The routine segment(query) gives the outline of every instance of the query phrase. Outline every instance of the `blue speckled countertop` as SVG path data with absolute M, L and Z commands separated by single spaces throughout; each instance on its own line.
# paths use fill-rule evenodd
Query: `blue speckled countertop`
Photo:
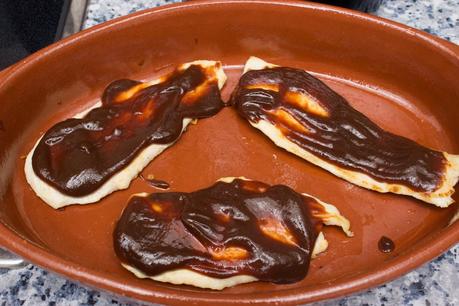
M 456 246 L 430 263 L 426 264 L 402 277 L 379 287 L 343 298 L 315 304 L 320 306 L 331 305 L 459 305 L 459 245 Z M 29 265 L 21 269 L 13 270 L 0 269 L 0 298 L 1 305 L 133 305 L 122 301 L 118 297 L 80 285 L 32 265 Z M 386 0 L 375 14 L 387 18 L 394 20 L 439 36 L 459 44 L 459 0 Z M 179 1 L 167 1 L 139 0 L 124 1 L 120 0 L 90 0 L 85 24 L 86 28 L 105 21 L 143 9 Z

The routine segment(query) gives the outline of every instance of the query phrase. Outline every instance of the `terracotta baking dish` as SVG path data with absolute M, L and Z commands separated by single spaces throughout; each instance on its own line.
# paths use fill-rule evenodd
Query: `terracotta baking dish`
M 229 78 L 223 97 L 228 97 L 241 73 L 241 66 L 250 55 L 255 55 L 274 63 L 304 68 L 316 75 L 349 100 L 351 104 L 386 129 L 413 139 L 424 145 L 459 154 L 459 47 L 416 30 L 371 16 L 323 5 L 289 1 L 198 1 L 144 11 L 84 31 L 35 54 L 2 74 L 0 80 L 0 244 L 31 262 L 83 283 L 141 300 L 169 304 L 195 304 L 302 303 L 335 297 L 374 286 L 399 276 L 441 254 L 459 241 L 459 223 L 449 224 L 458 207 L 456 203 L 447 209 L 439 209 L 408 197 L 376 193 L 356 187 L 275 147 L 270 141 L 239 118 L 233 109 L 227 108 L 213 118 L 202 120 L 187 131 L 179 142 L 150 164 L 143 173 L 171 182 L 171 190 L 189 191 L 207 186 L 222 176 L 243 176 L 272 183 L 283 183 L 334 204 L 350 219 L 355 238 L 347 238 L 335 228 L 327 228 L 325 234 L 331 244 L 328 251 L 312 261 L 310 273 L 303 281 L 289 285 L 275 285 L 268 283 L 252 283 L 216 292 L 137 279 L 120 266 L 112 247 L 112 229 L 131 193 L 155 190 L 137 178 L 128 190 L 116 192 L 94 205 L 68 207 L 62 210 L 53 210 L 36 197 L 25 181 L 23 170 L 25 156 L 39 136 L 53 124 L 93 104 L 107 84 L 118 78 L 150 79 L 177 64 L 197 59 L 217 59 L 224 63 Z M 397 244 L 394 252 L 386 254 L 378 250 L 377 243 L 382 235 L 390 237 Z

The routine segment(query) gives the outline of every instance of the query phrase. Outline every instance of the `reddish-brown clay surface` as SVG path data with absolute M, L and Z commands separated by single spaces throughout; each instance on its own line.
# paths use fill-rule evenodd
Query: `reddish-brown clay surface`
M 303 281 L 289 285 L 275 285 L 268 283 L 252 283 L 216 292 L 137 279 L 119 265 L 112 246 L 112 229 L 131 193 L 157 191 L 141 179 L 134 180 L 128 190 L 116 192 L 96 204 L 54 210 L 42 202 L 26 183 L 23 171 L 24 158 L 40 135 L 56 122 L 72 115 L 92 104 L 110 82 L 119 78 L 150 79 L 183 62 L 198 59 L 222 60 L 229 78 L 223 95 L 226 100 L 240 75 L 243 62 L 252 54 L 274 63 L 306 69 L 322 79 L 355 107 L 384 128 L 436 149 L 459 154 L 459 49 L 453 45 L 409 28 L 357 13 L 304 2 L 270 1 L 210 1 L 160 8 L 125 17 L 81 33 L 34 55 L 2 74 L 0 84 L 0 118 L 3 127 L 0 131 L 0 244 L 37 264 L 79 281 L 127 296 L 160 303 L 222 303 L 227 304 L 279 302 L 298 303 L 333 297 L 370 287 L 392 279 L 435 257 L 459 241 L 459 224 L 447 225 L 457 210 L 457 203 L 446 209 L 440 209 L 407 197 L 377 193 L 354 186 L 277 148 L 265 137 L 242 120 L 232 108 L 226 108 L 213 118 L 203 120 L 189 128 L 180 141 L 153 161 L 142 173 L 171 183 L 170 191 L 190 191 L 208 186 L 222 176 L 244 176 L 271 184 L 285 184 L 299 191 L 309 193 L 337 206 L 351 222 L 355 237 L 347 238 L 335 228 L 326 228 L 325 233 L 330 245 L 328 251 L 312 261 L 308 276 Z M 396 246 L 392 253 L 383 253 L 378 250 L 378 240 L 384 235 L 393 240 Z

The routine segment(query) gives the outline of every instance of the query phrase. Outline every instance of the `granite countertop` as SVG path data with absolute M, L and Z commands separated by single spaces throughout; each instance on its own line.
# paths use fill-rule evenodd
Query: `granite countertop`
M 343 298 L 314 304 L 318 306 L 337 305 L 459 305 L 459 245 L 457 245 L 433 261 L 424 265 L 400 278 L 386 284 L 361 293 L 355 294 Z M 0 269 L 0 285 L 1 305 L 133 305 L 122 301 L 118 297 L 86 287 L 32 265 L 28 265 L 24 268 L 13 270 Z M 394 20 L 439 36 L 459 44 L 459 0 L 386 0 L 374 14 Z M 113 18 L 147 8 L 180 1 L 133 0 L 129 1 L 117 0 L 90 0 L 85 23 L 86 28 Z

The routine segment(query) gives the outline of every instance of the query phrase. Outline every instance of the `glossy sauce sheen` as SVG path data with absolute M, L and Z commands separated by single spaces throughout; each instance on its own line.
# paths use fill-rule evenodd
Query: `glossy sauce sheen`
M 239 275 L 252 275 L 260 280 L 278 283 L 290 283 L 303 279 L 307 273 L 310 259 L 317 235 L 322 225 L 321 220 L 312 217 L 312 210 L 323 212 L 322 206 L 314 199 L 297 193 L 288 187 L 281 185 L 270 186 L 260 182 L 236 179 L 232 183 L 218 182 L 209 188 L 190 193 L 154 193 L 145 197 L 133 196 L 117 224 L 114 234 L 114 245 L 116 253 L 122 262 L 138 269 L 149 276 L 176 269 L 189 269 L 212 277 L 223 278 Z
M 414 190 L 426 192 L 434 191 L 441 184 L 446 161 L 442 153 L 422 146 L 406 138 L 384 131 L 364 115 L 351 107 L 346 100 L 318 79 L 302 70 L 284 67 L 249 71 L 242 76 L 237 87 L 232 95 L 232 101 L 241 116 L 254 123 L 264 120 L 271 122 L 291 141 L 316 156 L 340 167 L 366 174 L 378 181 L 406 185 Z
M 181 134 L 184 118 L 204 118 L 216 114 L 224 105 L 221 99 L 216 78 L 209 78 L 207 69 L 197 65 L 193 65 L 182 71 L 177 70 L 159 84 L 143 87 L 141 82 L 126 79 L 115 81 L 106 88 L 102 98 L 102 106 L 92 110 L 82 119 L 71 118 L 57 124 L 47 131 L 37 146 L 33 156 L 32 163 L 35 173 L 42 179 L 64 193 L 73 196 L 83 196 L 95 191 L 114 174 L 130 163 L 142 149 L 152 144 L 169 144 L 177 140 Z
M 165 190 L 170 188 L 170 186 L 168 182 L 162 180 L 151 178 L 146 178 L 142 175 L 139 176 L 139 177 L 152 187 L 159 189 Z

